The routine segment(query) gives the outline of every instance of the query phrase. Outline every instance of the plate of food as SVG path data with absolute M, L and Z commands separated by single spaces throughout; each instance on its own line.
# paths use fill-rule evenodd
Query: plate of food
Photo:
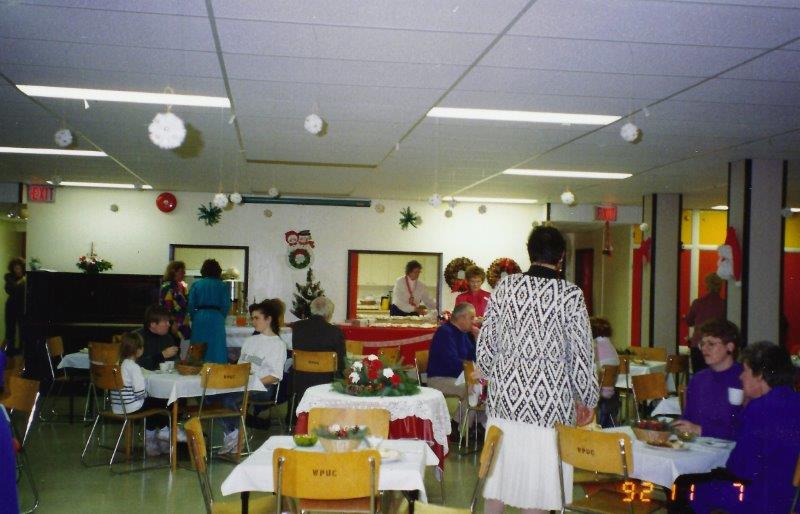
M 710 437 L 698 437 L 696 440 L 697 443 L 707 446 L 717 448 L 729 448 L 732 443 L 732 441 Z
M 382 462 L 391 462 L 395 461 L 400 460 L 402 456 L 401 452 L 395 449 L 379 449 L 380 456 Z
M 678 440 L 661 442 L 655 441 L 649 441 L 645 443 L 650 447 L 657 449 L 671 450 L 686 451 L 690 449 L 685 445 L 682 441 Z

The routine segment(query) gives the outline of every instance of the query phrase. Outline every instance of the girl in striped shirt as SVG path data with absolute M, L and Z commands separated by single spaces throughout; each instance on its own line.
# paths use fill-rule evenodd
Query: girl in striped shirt
M 136 363 L 136 359 L 140 357 L 144 350 L 143 340 L 139 334 L 133 332 L 129 332 L 122 335 L 120 350 L 122 380 L 124 385 L 121 393 L 112 392 L 111 397 L 112 410 L 116 414 L 123 414 L 123 403 L 124 405 L 124 412 L 130 414 L 142 408 L 146 397 L 145 380 L 141 367 Z

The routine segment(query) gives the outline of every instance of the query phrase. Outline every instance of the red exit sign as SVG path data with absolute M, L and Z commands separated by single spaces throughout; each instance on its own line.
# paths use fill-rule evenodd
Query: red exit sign
M 47 185 L 32 184 L 28 186 L 28 202 L 54 202 L 54 186 Z
M 595 221 L 616 221 L 617 217 L 617 206 L 595 206 Z

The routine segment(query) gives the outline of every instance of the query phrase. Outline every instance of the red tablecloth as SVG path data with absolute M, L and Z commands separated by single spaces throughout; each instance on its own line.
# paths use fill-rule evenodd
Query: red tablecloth
M 389 439 L 417 439 L 426 441 L 439 460 L 439 468 L 443 469 L 446 456 L 443 446 L 435 442 L 433 432 L 432 424 L 430 420 L 421 419 L 415 416 L 411 416 L 402 419 L 392 420 L 389 427 Z M 308 434 L 308 412 L 298 413 L 294 434 Z
M 400 350 L 403 364 L 414 365 L 414 355 L 416 351 L 428 350 L 436 328 L 411 328 L 389 327 L 357 327 L 346 325 L 340 325 L 346 340 L 364 342 L 364 354 L 377 354 L 381 347 L 390 346 L 400 346 Z

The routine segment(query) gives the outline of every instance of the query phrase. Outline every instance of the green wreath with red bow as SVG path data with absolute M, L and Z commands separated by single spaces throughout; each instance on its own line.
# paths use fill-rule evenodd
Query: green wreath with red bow
M 503 276 L 513 274 L 520 273 L 521 269 L 517 263 L 511 258 L 498 258 L 492 262 L 487 271 L 487 281 L 492 288 L 494 289 Z
M 450 261 L 447 265 L 444 271 L 444 277 L 447 284 L 451 289 L 452 292 L 464 292 L 469 289 L 469 285 L 466 279 L 465 272 L 468 267 L 475 265 L 474 261 L 466 257 L 458 257 Z

